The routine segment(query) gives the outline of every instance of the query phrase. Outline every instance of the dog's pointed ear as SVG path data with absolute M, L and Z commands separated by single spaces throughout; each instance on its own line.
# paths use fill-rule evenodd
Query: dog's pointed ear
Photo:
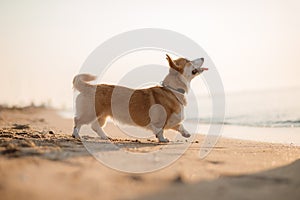
M 178 67 L 172 59 L 167 53 L 166 55 L 166 59 L 168 60 L 169 64 L 170 67 L 176 70 L 178 69 Z

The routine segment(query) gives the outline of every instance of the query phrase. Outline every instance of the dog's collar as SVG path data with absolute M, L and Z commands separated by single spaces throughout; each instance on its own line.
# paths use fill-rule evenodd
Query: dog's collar
M 177 88 L 177 89 L 165 84 L 164 82 L 161 82 L 161 85 L 166 88 L 175 92 L 177 92 L 184 95 L 185 94 L 185 90 L 181 88 Z

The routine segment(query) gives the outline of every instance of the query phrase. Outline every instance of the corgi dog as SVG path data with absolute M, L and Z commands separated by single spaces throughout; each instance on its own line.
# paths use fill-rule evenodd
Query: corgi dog
M 109 117 L 121 123 L 134 126 L 140 126 L 151 130 L 158 139 L 159 142 L 170 142 L 163 134 L 165 129 L 171 129 L 179 132 L 184 137 L 191 137 L 190 133 L 183 127 L 182 123 L 184 119 L 183 111 L 186 104 L 186 95 L 189 89 L 191 80 L 209 68 L 203 68 L 204 58 L 199 58 L 191 61 L 185 58 L 180 58 L 173 60 L 169 55 L 165 55 L 169 65 L 169 72 L 162 82 L 161 86 L 157 86 L 143 89 L 133 89 L 122 86 L 114 85 L 100 84 L 94 85 L 87 83 L 97 78 L 89 74 L 80 74 L 74 77 L 73 84 L 74 88 L 80 92 L 75 100 L 76 110 L 74 121 L 75 126 L 72 136 L 78 139 L 80 127 L 85 124 L 91 124 L 92 129 L 103 139 L 108 139 L 102 128 L 105 126 L 106 120 Z

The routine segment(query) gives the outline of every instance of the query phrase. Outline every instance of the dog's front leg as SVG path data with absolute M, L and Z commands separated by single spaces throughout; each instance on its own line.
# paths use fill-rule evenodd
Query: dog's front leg
M 156 137 L 158 138 L 159 142 L 163 142 L 165 143 L 169 142 L 169 140 L 163 136 L 164 128 L 167 117 L 166 111 L 165 111 L 164 107 L 159 104 L 154 104 L 156 105 L 152 105 L 149 111 L 149 115 L 151 120 L 150 125 L 151 128 Z
M 152 127 L 151 127 L 153 131 L 154 135 L 155 133 L 156 138 L 158 138 L 159 142 L 163 142 L 165 143 L 169 142 L 169 140 L 163 136 L 163 130 L 164 132 L 163 128 L 158 128 L 152 125 Z
M 171 129 L 178 131 L 180 133 L 181 133 L 182 136 L 187 138 L 191 136 L 191 134 L 184 128 L 182 124 L 179 124 L 177 125 L 173 128 Z

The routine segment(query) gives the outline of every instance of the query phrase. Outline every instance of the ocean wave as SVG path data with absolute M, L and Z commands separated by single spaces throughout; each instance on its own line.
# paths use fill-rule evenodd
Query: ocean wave
M 300 127 L 300 121 L 299 119 L 295 120 L 287 120 L 267 121 L 262 121 L 244 120 L 240 121 L 236 120 L 225 119 L 224 121 L 214 120 L 209 119 L 211 118 L 199 119 L 193 118 L 195 119 L 187 119 L 188 122 L 200 123 L 207 124 L 215 124 L 234 125 L 240 126 L 259 127 L 267 127 L 278 128 L 282 128 L 286 127 L 287 128 Z

